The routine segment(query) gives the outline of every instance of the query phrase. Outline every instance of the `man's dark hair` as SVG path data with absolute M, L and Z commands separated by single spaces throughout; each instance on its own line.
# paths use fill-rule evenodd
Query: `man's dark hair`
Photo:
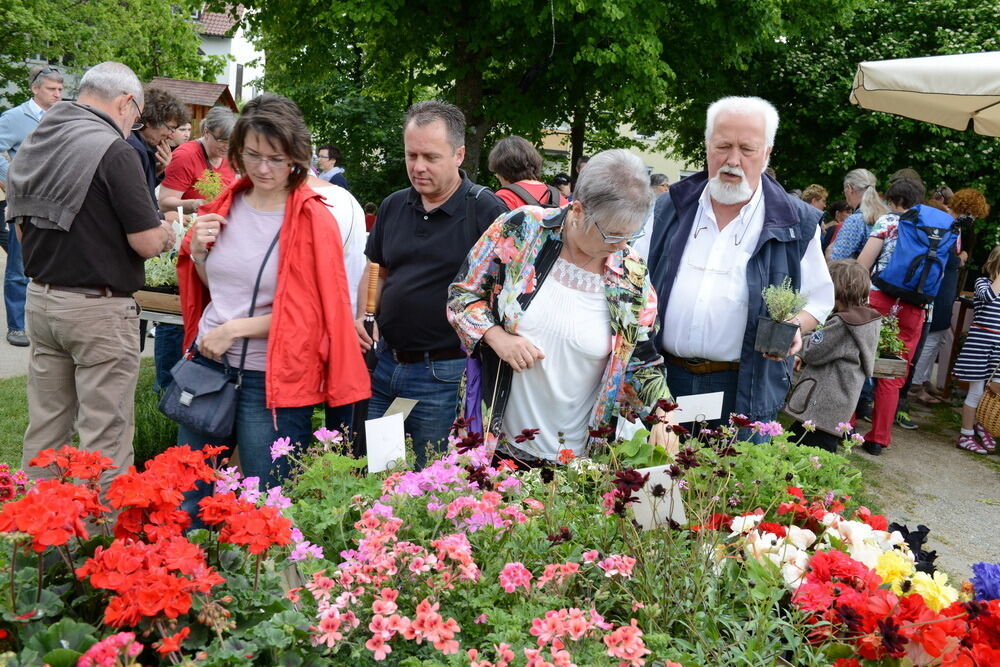
M 454 151 L 465 145 L 465 131 L 466 121 L 463 112 L 457 107 L 451 104 L 435 100 L 429 100 L 413 104 L 406 114 L 404 121 L 404 131 L 412 123 L 419 127 L 428 125 L 436 121 L 440 121 L 444 123 L 448 140 Z
M 829 210 L 831 217 L 835 219 L 837 214 L 844 211 L 850 212 L 854 212 L 845 200 L 840 200 L 835 202 L 829 206 Z
M 892 182 L 892 183 L 886 192 L 885 197 L 890 203 L 902 208 L 909 209 L 919 202 L 923 201 L 925 196 L 925 189 L 922 183 L 909 178 L 900 178 Z
M 660 173 L 655 173 L 650 176 L 650 187 L 656 187 L 662 185 L 669 185 L 668 177 L 664 174 Z
M 163 127 L 168 123 L 172 122 L 179 126 L 190 122 L 190 113 L 186 105 L 171 93 L 159 88 L 147 86 L 144 91 L 145 104 L 139 121 L 150 127 Z
M 246 138 L 249 132 L 254 132 L 267 139 L 280 148 L 293 166 L 288 181 L 288 190 L 292 191 L 306 180 L 312 156 L 311 137 L 298 106 L 288 98 L 272 93 L 264 93 L 246 104 L 230 135 L 228 158 L 240 173 L 247 173 L 242 154 L 244 150 Z
M 329 158 L 335 160 L 337 166 L 341 166 L 342 155 L 339 148 L 330 144 L 321 145 L 317 150 L 317 154 L 321 151 L 327 151 Z
M 515 135 L 502 138 L 492 149 L 488 159 L 488 168 L 493 173 L 509 182 L 513 183 L 524 180 L 539 180 L 543 163 L 543 159 L 533 145 L 524 138 Z
M 589 162 L 590 158 L 590 156 L 586 155 L 581 155 L 578 159 L 577 164 L 578 170 L 580 166 L 585 164 Z
M 568 174 L 564 172 L 560 172 L 553 177 L 551 183 L 554 186 L 567 185 L 571 184 L 571 179 Z
M 373 202 L 369 202 L 364 205 L 363 211 L 368 215 L 372 215 L 376 214 L 377 210 L 377 205 Z

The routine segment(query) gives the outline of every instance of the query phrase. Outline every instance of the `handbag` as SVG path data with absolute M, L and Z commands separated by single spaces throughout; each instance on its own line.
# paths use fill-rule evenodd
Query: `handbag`
M 195 362 L 193 358 L 194 343 L 171 370 L 172 380 L 157 405 L 162 413 L 177 423 L 213 438 L 223 438 L 232 434 L 249 339 L 244 338 L 236 380 L 230 376 L 228 364 L 223 356 L 225 368 L 221 371 Z M 280 228 L 266 252 L 257 275 L 248 316 L 253 316 L 263 271 L 280 235 Z
M 991 387 L 1000 364 L 997 365 L 987 382 L 986 382 L 983 395 L 976 409 L 976 419 L 983 428 L 989 433 L 995 437 L 1000 437 L 1000 394 Z

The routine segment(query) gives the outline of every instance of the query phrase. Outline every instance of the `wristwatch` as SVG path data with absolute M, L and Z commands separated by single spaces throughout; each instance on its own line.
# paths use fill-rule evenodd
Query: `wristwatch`
M 192 252 L 191 257 L 194 264 L 201 265 L 205 264 L 208 254 L 206 251 L 205 257 L 200 259 L 196 257 Z

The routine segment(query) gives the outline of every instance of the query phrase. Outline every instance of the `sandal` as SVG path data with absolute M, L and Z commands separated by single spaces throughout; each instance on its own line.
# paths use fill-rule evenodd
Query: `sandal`
M 987 454 L 988 452 L 976 439 L 974 435 L 960 435 L 956 445 L 957 448 L 972 452 L 978 454 Z
M 932 395 L 926 391 L 922 390 L 913 399 L 924 405 L 930 406 L 942 404 L 944 401 Z
M 996 448 L 996 442 L 993 436 L 980 424 L 976 423 L 974 426 L 975 433 L 979 438 L 982 444 L 983 449 L 985 449 L 987 453 L 992 453 Z

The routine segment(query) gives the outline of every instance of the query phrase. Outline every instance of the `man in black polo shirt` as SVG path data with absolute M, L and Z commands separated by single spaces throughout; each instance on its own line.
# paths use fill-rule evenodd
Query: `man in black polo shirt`
M 459 109 L 447 103 L 428 101 L 411 106 L 404 123 L 405 158 L 411 187 L 394 193 L 384 200 L 368 240 L 366 256 L 380 266 L 381 299 L 377 315 L 376 335 L 378 363 L 373 376 L 369 418 L 381 417 L 395 397 L 403 397 L 419 401 L 404 423 L 416 450 L 418 470 L 424 463 L 427 442 L 441 452 L 457 413 L 458 389 L 464 372 L 466 356 L 445 314 L 448 288 L 470 249 L 496 218 L 507 211 L 504 203 L 486 188 L 473 184 L 459 167 L 464 159 L 465 117 Z M 359 295 L 358 330 L 365 351 L 374 343 L 361 324 L 366 295 Z M 367 271 L 361 289 L 368 285 Z
M 26 275 L 32 278 L 27 291 L 26 317 L 31 349 L 27 387 L 29 425 L 24 437 L 22 465 L 33 480 L 52 475 L 52 471 L 27 465 L 42 450 L 68 444 L 75 429 L 80 434 L 80 448 L 110 457 L 117 468 L 105 472 L 100 479 L 103 487 L 132 464 L 133 406 L 139 367 L 138 307 L 130 294 L 143 286 L 143 261 L 174 245 L 174 233 L 168 223 L 161 223 L 151 202 L 136 152 L 123 140 L 142 112 L 143 90 L 133 71 L 121 63 L 107 62 L 94 67 L 81 78 L 78 101 L 56 103 L 22 145 L 11 166 L 8 191 L 8 214 L 22 240 Z

